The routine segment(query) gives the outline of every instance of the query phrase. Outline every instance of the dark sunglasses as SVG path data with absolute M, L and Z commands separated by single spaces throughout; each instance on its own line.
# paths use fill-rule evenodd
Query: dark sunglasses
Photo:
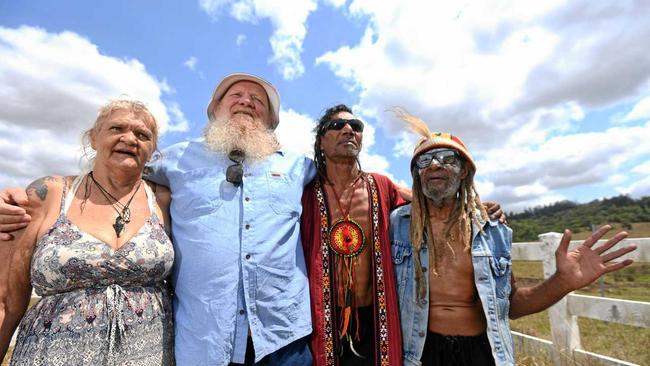
M 457 166 L 460 164 L 461 158 L 459 154 L 456 151 L 448 149 L 442 150 L 434 150 L 426 152 L 420 155 L 416 158 L 414 163 L 419 169 L 423 169 L 427 168 L 431 165 L 434 160 L 441 166 Z
M 238 188 L 241 185 L 244 171 L 243 170 L 243 162 L 245 159 L 245 153 L 240 150 L 234 150 L 229 153 L 228 158 L 235 163 L 227 167 L 226 174 L 226 180 Z
M 341 130 L 348 123 L 354 132 L 363 132 L 364 128 L 364 125 L 362 121 L 358 119 L 335 119 L 330 121 L 323 127 L 323 133 L 329 130 Z

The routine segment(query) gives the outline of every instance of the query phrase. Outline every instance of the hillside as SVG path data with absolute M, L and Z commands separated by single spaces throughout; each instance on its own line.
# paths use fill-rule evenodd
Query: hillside
M 592 225 L 599 226 L 605 224 L 611 224 L 617 228 L 630 231 L 630 237 L 650 236 L 645 231 L 648 226 L 641 223 L 650 223 L 650 195 L 636 200 L 624 195 L 595 201 L 584 204 L 579 204 L 569 201 L 562 201 L 550 205 L 528 209 L 520 213 L 508 213 L 508 222 L 514 233 L 513 242 L 536 241 L 539 234 L 552 231 L 561 233 L 565 228 L 569 228 L 576 234 L 574 239 L 583 238 L 591 231 Z M 640 230 L 636 234 L 634 230 Z

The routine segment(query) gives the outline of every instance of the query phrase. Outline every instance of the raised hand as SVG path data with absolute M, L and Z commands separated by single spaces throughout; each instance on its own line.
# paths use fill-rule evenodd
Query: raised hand
M 613 237 L 600 246 L 594 247 L 598 241 L 611 229 L 611 225 L 604 225 L 595 232 L 578 247 L 570 251 L 568 249 L 572 234 L 570 230 L 566 230 L 555 253 L 557 270 L 556 275 L 561 278 L 562 285 L 566 285 L 572 291 L 581 288 L 590 284 L 603 275 L 607 273 L 615 271 L 630 265 L 633 261 L 629 259 L 617 262 L 613 261 L 624 255 L 635 250 L 637 245 L 633 244 L 625 246 L 611 252 L 606 252 L 619 242 L 628 236 L 627 232 L 622 231 L 618 233 Z

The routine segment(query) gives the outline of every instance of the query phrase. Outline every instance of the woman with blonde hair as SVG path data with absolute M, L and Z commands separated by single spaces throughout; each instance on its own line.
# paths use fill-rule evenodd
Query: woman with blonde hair
M 174 260 L 173 247 L 165 228 L 168 223 L 169 190 L 143 180 L 143 170 L 156 149 L 158 130 L 155 118 L 141 102 L 118 99 L 101 108 L 94 125 L 85 135 L 87 143 L 95 152 L 90 173 L 74 177 L 44 177 L 33 182 L 27 189 L 30 224 L 14 235 L 13 243 L 1 246 L 0 275 L 0 360 L 4 357 L 13 333 L 20 322 L 17 340 L 11 361 L 12 365 L 76 364 L 95 365 L 173 365 L 173 330 L 171 300 L 166 282 Z M 33 289 L 42 298 L 25 313 Z

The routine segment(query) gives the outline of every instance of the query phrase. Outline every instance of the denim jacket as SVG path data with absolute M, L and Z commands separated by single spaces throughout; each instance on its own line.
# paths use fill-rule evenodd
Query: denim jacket
M 496 365 L 514 365 L 513 342 L 508 320 L 511 288 L 511 252 L 512 234 L 511 229 L 497 221 L 488 221 L 483 224 L 484 235 L 480 233 L 479 227 L 472 225 L 472 242 L 471 251 L 475 283 L 482 305 L 487 322 L 487 333 Z M 399 208 L 392 212 L 390 222 L 390 235 L 392 255 L 397 281 L 398 293 L 403 341 L 404 365 L 421 365 L 420 359 L 422 355 L 428 328 L 429 292 L 428 274 L 422 277 L 425 282 L 426 294 L 424 299 L 417 300 L 412 248 L 409 237 L 410 214 L 411 206 L 407 205 Z M 429 268 L 429 257 L 426 245 L 422 245 L 420 256 L 423 268 Z

